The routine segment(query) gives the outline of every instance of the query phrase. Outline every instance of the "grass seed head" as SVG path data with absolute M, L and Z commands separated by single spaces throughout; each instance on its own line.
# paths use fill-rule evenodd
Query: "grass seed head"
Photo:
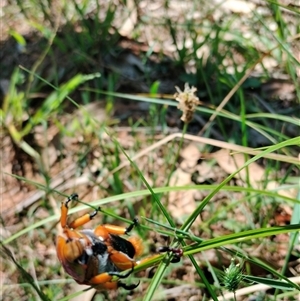
M 223 277 L 222 281 L 225 287 L 228 291 L 235 292 L 238 288 L 243 279 L 242 266 L 241 268 L 240 264 L 235 264 L 234 260 L 232 260 L 230 266 L 224 270 L 225 273 Z
M 174 94 L 174 98 L 179 102 L 177 108 L 183 112 L 181 119 L 183 122 L 187 123 L 191 122 L 194 113 L 196 109 L 196 106 L 200 104 L 199 98 L 194 93 L 198 90 L 193 86 L 190 88 L 188 83 L 185 83 L 184 91 L 181 91 L 179 87 L 175 86 L 177 93 Z

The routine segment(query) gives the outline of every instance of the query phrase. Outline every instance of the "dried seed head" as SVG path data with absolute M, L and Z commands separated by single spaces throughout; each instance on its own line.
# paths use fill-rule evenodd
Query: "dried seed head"
M 175 86 L 177 93 L 174 94 L 174 98 L 179 102 L 177 108 L 183 112 L 181 119 L 183 122 L 188 123 L 192 120 L 193 116 L 193 114 L 196 110 L 196 106 L 200 104 L 199 97 L 195 96 L 195 92 L 198 90 L 193 86 L 190 88 L 188 83 L 185 83 L 184 91 L 181 91 L 179 87 Z

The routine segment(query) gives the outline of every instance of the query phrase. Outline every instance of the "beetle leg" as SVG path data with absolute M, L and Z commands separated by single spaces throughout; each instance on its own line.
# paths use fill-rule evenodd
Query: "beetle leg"
M 125 232 L 126 228 L 109 224 L 102 224 L 104 225 L 100 225 L 95 228 L 94 232 L 96 236 L 101 237 L 105 240 L 108 239 L 110 234 L 121 235 L 125 234 Z
M 111 282 L 111 278 L 112 280 L 113 276 L 117 276 L 118 278 L 122 278 L 122 279 L 126 278 L 133 272 L 134 268 L 134 264 L 132 262 L 131 269 L 126 273 L 121 273 L 117 271 L 106 272 L 101 274 L 99 274 L 93 277 L 89 280 L 89 283 L 94 284 L 100 284 L 108 282 Z
M 101 273 L 103 274 L 99 274 L 91 278 L 88 282 L 89 284 L 94 285 L 102 284 L 111 283 L 112 277 L 114 276 L 107 274 L 109 273 Z
M 99 284 L 93 287 L 96 289 L 101 290 L 105 289 L 108 290 L 115 290 L 121 287 L 125 289 L 126 290 L 132 290 L 136 288 L 139 284 L 141 282 L 139 282 L 136 284 L 134 284 L 128 285 L 120 281 L 117 281 L 113 282 L 108 282 Z
M 138 287 L 140 283 L 140 282 L 139 280 L 137 284 L 134 284 L 128 285 L 120 281 L 117 282 L 117 287 L 121 287 L 125 289 L 126 290 L 132 290 Z
M 114 275 L 115 276 L 122 279 L 126 278 L 133 272 L 134 268 L 134 264 L 132 262 L 131 269 L 127 273 L 113 272 L 108 272 L 97 275 L 90 279 L 88 283 L 89 284 L 93 285 L 97 290 L 97 285 L 99 285 L 99 290 L 100 288 L 111 289 L 116 289 L 119 287 L 121 287 L 127 290 L 132 290 L 136 288 L 139 284 L 127 285 L 119 281 L 111 281 Z
M 68 197 L 66 201 L 62 202 L 61 207 L 61 216 L 60 221 L 62 228 L 68 227 L 67 226 L 67 222 L 68 208 L 69 210 L 68 203 L 71 201 L 78 198 L 78 195 L 76 194 L 72 194 L 72 195 Z
M 133 272 L 135 264 L 132 261 L 131 265 L 131 269 L 128 272 L 124 274 L 125 273 L 121 273 L 117 271 L 112 271 L 107 273 L 111 276 L 117 276 L 119 278 L 123 279 L 128 277 Z
M 98 236 L 103 238 L 104 240 L 108 238 L 109 236 L 109 234 L 120 235 L 128 234 L 138 223 L 138 219 L 136 218 L 134 218 L 132 224 L 127 228 L 122 227 L 110 224 L 104 224 L 97 227 L 96 228 L 94 231 L 94 233 Z
M 133 220 L 131 225 L 127 228 L 126 227 L 125 234 L 129 234 L 129 233 L 134 227 L 138 225 L 138 219 L 136 216 Z
M 100 210 L 100 208 L 99 208 L 93 212 L 88 214 L 86 214 L 78 218 L 68 225 L 67 222 L 67 217 L 69 208 L 68 205 L 70 201 L 79 199 L 78 198 L 78 194 L 74 193 L 68 197 L 66 201 L 62 202 L 61 209 L 61 217 L 60 221 L 62 228 L 67 229 L 65 228 L 70 228 L 75 229 L 83 225 L 93 219 L 97 214 Z
M 134 263 L 132 263 L 132 268 L 125 274 L 124 274 L 117 272 L 109 272 L 109 275 L 116 276 L 119 278 L 123 279 L 126 278 L 133 272 L 134 268 Z M 124 288 L 126 290 L 132 290 L 138 287 L 140 283 L 140 281 L 136 284 L 134 284 L 128 285 L 120 281 L 117 282 L 117 286 L 118 288 L 120 287 Z
M 76 219 L 71 223 L 70 223 L 69 227 L 73 229 L 75 229 L 85 224 L 94 218 L 97 214 L 99 210 L 100 209 L 93 211 L 95 212 L 88 213 Z
M 118 282 L 116 281 L 114 282 L 108 282 L 94 286 L 95 289 L 102 290 L 104 289 L 109 290 L 116 290 L 118 287 Z
M 125 253 L 113 250 L 109 252 L 110 254 L 110 259 L 119 270 L 123 271 L 131 268 L 135 266 L 136 264 L 136 262 L 126 254 Z

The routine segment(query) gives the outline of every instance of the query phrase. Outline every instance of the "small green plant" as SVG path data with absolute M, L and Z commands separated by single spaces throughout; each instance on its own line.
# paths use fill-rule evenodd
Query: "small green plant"
M 239 287 L 241 283 L 243 280 L 243 266 L 234 262 L 234 259 L 232 259 L 230 264 L 228 268 L 225 269 L 224 274 L 222 277 L 222 285 L 223 283 L 225 289 L 231 292 L 235 292 Z

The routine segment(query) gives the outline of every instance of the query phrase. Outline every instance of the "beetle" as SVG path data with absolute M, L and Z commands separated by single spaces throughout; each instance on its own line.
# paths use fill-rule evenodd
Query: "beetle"
M 136 261 L 136 257 L 140 256 L 143 251 L 143 245 L 140 238 L 133 236 L 126 239 L 119 235 L 128 235 L 133 228 L 139 223 L 136 217 L 130 226 L 126 228 L 110 224 L 105 224 L 99 225 L 94 229 L 87 229 L 77 230 L 82 226 L 94 218 L 100 210 L 100 207 L 91 213 L 86 214 L 69 223 L 67 221 L 69 207 L 69 203 L 73 200 L 78 200 L 78 195 L 75 193 L 68 197 L 66 201 L 62 202 L 61 211 L 60 224 L 63 230 L 64 236 L 59 235 L 57 239 L 56 248 L 58 258 L 64 269 L 77 283 L 89 285 L 98 290 L 105 289 L 115 289 L 122 287 L 127 290 L 135 289 L 140 283 L 128 285 L 119 280 L 115 281 L 112 277 L 116 276 L 121 279 L 126 278 L 132 273 L 135 266 L 158 256 L 156 255 L 144 259 L 140 261 Z M 179 262 L 182 252 L 172 248 L 163 247 L 160 252 L 165 252 L 170 251 L 174 254 L 172 262 Z M 121 271 L 129 270 L 125 273 Z

